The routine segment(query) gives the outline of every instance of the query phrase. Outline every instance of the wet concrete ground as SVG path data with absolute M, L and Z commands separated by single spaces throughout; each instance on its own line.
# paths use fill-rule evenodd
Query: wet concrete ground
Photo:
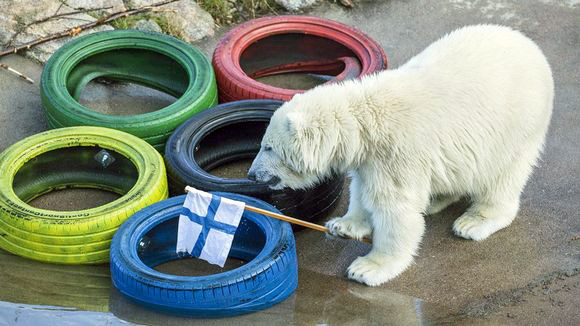
M 426 217 L 427 231 L 415 265 L 393 281 L 378 288 L 369 288 L 346 280 L 343 273 L 350 262 L 370 249 L 369 245 L 345 240 L 328 240 L 315 231 L 302 231 L 296 234 L 300 271 L 299 288 L 295 296 L 272 309 L 240 318 L 207 322 L 233 324 L 408 324 L 458 322 L 473 324 L 519 324 L 572 325 L 580 323 L 580 174 L 580 97 L 580 1 L 485 1 L 467 0 L 425 1 L 361 1 L 360 7 L 349 11 L 332 4 L 320 5 L 311 14 L 340 21 L 359 28 L 381 43 L 389 57 L 389 68 L 395 68 L 445 33 L 464 25 L 478 23 L 500 23 L 519 29 L 536 41 L 543 50 L 552 66 L 556 87 L 555 109 L 543 159 L 524 191 L 520 213 L 512 225 L 482 242 L 467 241 L 454 236 L 451 231 L 453 220 L 460 215 L 467 203 L 460 203 L 434 216 Z M 0 324 L 32 324 L 47 317 L 91 324 L 115 324 L 127 321 L 142 324 L 193 324 L 198 321 L 159 315 L 132 304 L 111 288 L 107 266 L 62 266 L 37 263 L 0 251 L 0 302 Z M 0 73 L 0 150 L 25 137 L 46 129 L 37 85 L 29 85 L 7 73 Z M 115 99 L 110 101 L 110 86 L 94 85 L 82 100 L 103 110 L 117 110 L 127 107 L 124 103 L 145 110 L 162 106 L 172 100 L 155 92 L 133 87 L 114 86 Z M 77 190 L 44 196 L 34 205 L 64 209 L 78 208 L 97 198 L 110 201 L 114 196 Z M 19 56 L 11 56 L 0 60 L 15 67 L 38 81 L 41 67 Z M 38 305 L 73 307 L 100 313 L 39 309 Z M 333 215 L 341 216 L 346 210 L 348 199 L 346 192 Z M 215 173 L 238 174 L 245 170 L 242 163 Z M 218 36 L 199 45 L 210 55 Z M 166 268 L 189 269 L 179 265 Z

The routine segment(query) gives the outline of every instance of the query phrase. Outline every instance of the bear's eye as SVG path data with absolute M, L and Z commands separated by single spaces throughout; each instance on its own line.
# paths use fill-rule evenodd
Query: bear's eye
M 267 145 L 264 146 L 264 151 L 272 151 L 272 147 Z

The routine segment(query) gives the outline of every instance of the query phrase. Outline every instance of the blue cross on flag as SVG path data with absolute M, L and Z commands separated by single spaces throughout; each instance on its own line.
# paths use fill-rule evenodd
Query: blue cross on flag
M 245 207 L 245 203 L 214 195 L 195 189 L 189 188 L 179 219 L 176 252 L 179 254 L 187 252 L 193 256 L 207 261 L 212 264 L 218 265 L 223 268 L 228 255 L 233 241 L 234 235 L 239 224 Z

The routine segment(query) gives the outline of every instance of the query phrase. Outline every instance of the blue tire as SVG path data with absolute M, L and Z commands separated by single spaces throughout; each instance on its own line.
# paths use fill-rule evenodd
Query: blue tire
M 178 218 L 185 196 L 178 196 L 156 203 L 137 212 L 124 223 L 114 235 L 111 247 L 111 275 L 114 286 L 122 293 L 137 302 L 154 309 L 169 313 L 199 317 L 216 317 L 240 315 L 264 309 L 282 301 L 292 294 L 297 286 L 297 260 L 294 236 L 288 223 L 245 210 L 235 236 L 229 256 L 248 262 L 236 269 L 217 274 L 204 276 L 181 276 L 165 274 L 154 270 L 154 266 L 179 258 L 175 252 L 177 233 Z M 217 195 L 245 202 L 249 205 L 277 212 L 273 206 L 254 198 L 236 194 L 215 192 Z

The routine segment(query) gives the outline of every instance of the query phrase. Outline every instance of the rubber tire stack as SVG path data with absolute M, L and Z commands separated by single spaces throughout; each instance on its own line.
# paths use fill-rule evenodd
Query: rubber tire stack
M 296 290 L 298 280 L 295 242 L 290 224 L 245 210 L 234 238 L 234 242 L 229 256 L 248 261 L 244 265 L 236 269 L 217 274 L 205 276 L 181 276 L 164 274 L 152 268 L 158 265 L 179 258 L 175 251 L 177 226 L 178 219 L 185 197 L 184 195 L 159 202 L 140 211 L 123 224 L 114 237 L 111 248 L 111 275 L 114 285 L 119 291 L 133 300 L 148 307 L 170 313 L 200 317 L 218 317 L 238 315 L 264 309 L 284 300 Z M 277 212 L 275 208 L 268 204 L 253 198 L 229 193 L 214 193 L 217 195 L 245 202 L 250 205 Z
M 188 44 L 167 35 L 131 30 L 117 30 L 90 34 L 76 39 L 67 43 L 54 53 L 46 64 L 42 74 L 40 87 L 43 104 L 49 125 L 53 128 L 86 125 L 108 127 L 124 131 L 144 139 L 162 152 L 165 142 L 173 130 L 193 115 L 218 103 L 215 77 L 210 62 L 201 52 Z M 77 101 L 84 87 L 92 80 L 99 77 L 105 77 L 116 80 L 133 82 L 159 90 L 178 98 L 174 103 L 157 111 L 141 114 L 125 116 L 103 114 L 83 106 Z
M 316 220 L 325 216 L 334 209 L 340 198 L 344 182 L 342 176 L 336 176 L 308 190 L 272 190 L 266 185 L 244 178 L 222 178 L 206 172 L 214 168 L 230 162 L 253 158 L 257 155 L 265 129 L 273 113 L 283 102 L 272 100 L 248 100 L 222 104 L 205 111 L 193 117 L 181 126 L 172 134 L 167 143 L 165 157 L 171 194 L 182 194 L 186 185 L 205 191 L 218 191 L 231 192 L 259 198 L 273 205 L 284 214 L 306 220 Z
M 98 127 L 71 127 L 47 131 L 27 138 L 16 143 L 0 154 L 0 240 L 0 247 L 14 254 L 40 261 L 67 264 L 90 264 L 103 263 L 109 261 L 109 247 L 113 234 L 126 219 L 140 209 L 163 199 L 168 196 L 166 173 L 162 157 L 151 145 L 136 137 L 120 131 Z M 74 187 L 103 189 L 121 194 L 120 198 L 102 206 L 79 211 L 54 211 L 35 208 L 27 204 L 30 200 L 53 190 Z M 116 162 L 107 167 L 99 165 L 92 155 L 100 149 L 118 153 Z M 130 162 L 136 170 L 135 180 L 126 183 L 122 177 L 126 170 L 120 162 Z M 71 148 L 82 152 L 74 158 L 61 155 L 50 155 Z M 85 171 L 82 166 L 89 166 Z
M 323 60 L 355 57 L 360 65 L 360 72 L 357 77 L 379 71 L 387 68 L 387 57 L 379 44 L 357 29 L 331 20 L 307 16 L 275 16 L 251 20 L 232 29 L 221 39 L 214 52 L 212 62 L 215 70 L 218 86 L 220 103 L 246 99 L 275 99 L 288 101 L 294 94 L 304 92 L 304 90 L 287 89 L 276 87 L 259 82 L 250 77 L 253 71 L 244 65 L 245 61 L 262 64 L 269 62 L 274 56 L 281 56 L 286 64 L 298 61 L 311 60 Z M 276 37 L 281 39 L 269 42 L 265 40 L 271 37 Z M 256 67 L 259 70 L 267 67 Z

